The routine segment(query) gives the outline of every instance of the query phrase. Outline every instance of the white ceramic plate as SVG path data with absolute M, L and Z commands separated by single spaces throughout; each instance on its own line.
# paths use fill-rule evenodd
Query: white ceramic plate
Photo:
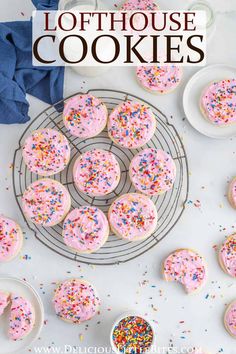
M 204 88 L 209 84 L 214 81 L 218 81 L 224 79 L 229 79 L 236 78 L 236 68 L 227 65 L 221 64 L 217 64 L 215 65 L 211 65 L 199 71 L 190 79 L 185 88 L 183 99 L 183 104 L 186 117 L 192 126 L 201 133 L 209 137 L 218 139 L 227 138 L 231 137 L 236 136 L 236 123 L 226 127 L 218 127 L 207 121 L 202 114 L 199 106 L 201 94 Z
M 35 325 L 31 333 L 21 341 L 13 341 L 9 340 L 7 334 L 9 323 L 8 322 L 10 305 L 6 310 L 0 318 L 0 354 L 19 354 L 23 352 L 31 343 L 38 338 L 41 331 L 44 319 L 44 314 L 43 305 L 41 300 L 39 296 L 32 286 L 26 282 L 16 278 L 8 276 L 0 276 L 0 289 L 4 291 L 11 292 L 24 297 L 31 302 L 35 310 Z

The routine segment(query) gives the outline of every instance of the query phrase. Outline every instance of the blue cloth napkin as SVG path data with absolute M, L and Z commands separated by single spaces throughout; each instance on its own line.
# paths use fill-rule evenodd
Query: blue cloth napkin
M 0 23 L 0 123 L 10 124 L 15 123 L 26 123 L 30 118 L 28 114 L 29 105 L 26 99 L 26 93 L 30 94 L 49 104 L 53 104 L 63 99 L 64 67 L 33 67 L 32 62 L 32 21 L 18 21 L 16 22 Z M 32 0 L 37 9 L 41 10 L 45 9 L 56 10 L 58 5 L 58 0 Z
M 38 10 L 57 10 L 58 8 L 58 4 L 59 0 L 32 0 L 33 3 Z

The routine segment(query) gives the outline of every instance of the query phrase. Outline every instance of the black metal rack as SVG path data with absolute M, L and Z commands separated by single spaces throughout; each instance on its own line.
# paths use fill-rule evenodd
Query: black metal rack
M 150 237 L 143 241 L 134 243 L 124 241 L 111 234 L 105 245 L 95 253 L 89 254 L 79 254 L 69 249 L 64 243 L 62 237 L 62 224 L 50 228 L 46 228 L 35 225 L 26 219 L 22 210 L 21 201 L 22 194 L 29 184 L 41 177 L 34 174 L 29 171 L 23 161 L 21 149 L 25 139 L 32 131 L 42 128 L 54 128 L 62 132 L 70 142 L 71 148 L 71 161 L 65 170 L 52 177 L 60 182 L 68 188 L 72 201 L 72 208 L 78 207 L 82 205 L 93 205 L 98 207 L 106 213 L 111 203 L 120 195 L 134 191 L 128 172 L 130 162 L 134 155 L 142 149 L 136 150 L 123 149 L 113 143 L 109 138 L 106 130 L 96 137 L 84 140 L 72 136 L 66 129 L 63 123 L 62 116 L 56 109 L 72 96 L 57 104 L 48 108 L 35 118 L 24 132 L 19 142 L 19 148 L 15 151 L 13 165 L 13 185 L 15 197 L 24 219 L 28 226 L 34 233 L 37 239 L 53 251 L 69 259 L 88 264 L 99 265 L 111 265 L 129 261 L 147 252 L 166 236 L 175 225 L 182 215 L 188 196 L 189 182 L 187 158 L 184 147 L 177 131 L 173 125 L 169 123 L 165 115 L 151 104 L 140 98 L 125 92 L 105 89 L 94 89 L 87 92 L 98 97 L 106 104 L 110 112 L 116 105 L 125 100 L 139 100 L 149 105 L 152 109 L 157 121 L 157 128 L 154 137 L 146 146 L 160 148 L 170 153 L 175 161 L 177 169 L 177 177 L 173 189 L 161 196 L 151 197 L 156 205 L 159 217 L 158 228 Z M 121 170 L 121 180 L 115 191 L 104 197 L 92 198 L 78 191 L 73 181 L 72 174 L 73 165 L 78 155 L 92 148 L 100 148 L 111 151 L 116 157 L 120 164 Z

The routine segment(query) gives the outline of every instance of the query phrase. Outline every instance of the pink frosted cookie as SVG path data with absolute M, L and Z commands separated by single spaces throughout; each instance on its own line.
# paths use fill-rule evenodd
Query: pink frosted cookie
M 162 94 L 168 93 L 174 90 L 179 84 L 182 78 L 182 69 L 177 66 L 173 65 L 171 66 L 141 66 L 137 67 L 136 74 L 139 82 L 144 88 L 153 93 L 157 93 Z
M 67 102 L 64 108 L 63 117 L 65 126 L 69 131 L 73 135 L 80 138 L 90 138 L 95 136 L 102 132 L 105 127 L 107 123 L 108 112 L 106 106 L 97 98 L 89 94 L 85 94 L 83 95 L 79 95 L 72 98 Z
M 35 314 L 34 309 L 31 303 L 27 300 L 21 297 L 16 295 L 12 295 L 11 298 L 10 322 L 9 333 L 9 338 L 14 341 L 23 339 L 25 337 L 31 332 L 34 326 L 35 320 Z
M 155 230 L 157 226 L 158 217 L 156 207 L 152 201 L 146 196 L 141 194 L 135 193 L 129 193 L 121 196 L 114 201 L 109 210 L 108 217 L 111 229 L 117 236 L 126 240 L 131 241 L 138 241 L 143 240 L 150 236 Z
M 139 153 L 132 159 L 129 170 L 130 177 L 133 184 L 136 189 L 141 192 L 148 195 L 156 195 L 161 194 L 166 192 L 172 188 L 175 180 L 176 174 L 176 167 L 174 162 L 170 155 L 162 150 L 158 150 L 153 148 L 145 149 Z
M 69 162 L 70 158 L 70 147 L 68 142 L 65 136 L 57 131 L 52 129 L 42 129 L 33 132 L 26 140 L 23 147 L 23 158 L 25 163 L 31 172 L 35 173 L 42 176 L 50 176 L 60 172 L 66 167 Z
M 174 252 L 168 256 L 163 265 L 163 273 L 165 281 L 175 281 L 181 283 L 184 287 L 187 293 L 191 293 L 199 289 L 206 282 L 207 274 L 206 264 L 201 256 L 195 252 L 189 249 L 179 249 Z
M 233 208 L 236 208 L 236 177 L 234 177 L 229 186 L 228 193 L 228 199 L 230 203 Z
M 110 115 L 108 121 L 108 133 L 111 139 L 117 144 L 125 148 L 134 149 L 141 147 L 147 143 L 153 136 L 155 132 L 156 126 L 156 120 L 152 111 L 151 108 L 139 102 L 127 101 L 122 103 L 113 110 Z
M 155 1 L 151 0 L 126 0 L 123 5 L 122 4 L 121 10 L 126 11 L 138 10 L 145 11 L 156 11 L 160 8 L 159 7 Z
M 0 289 L 0 316 L 1 316 L 8 305 L 10 301 L 9 302 L 10 298 L 10 294 L 4 291 L 1 291 Z
M 46 227 L 54 226 L 62 221 L 65 217 L 69 211 L 71 204 L 71 199 L 68 191 L 62 184 L 55 180 L 49 179 L 42 179 L 34 182 L 26 189 L 23 195 L 22 200 L 22 204 L 23 210 L 27 218 L 31 219 L 33 223 Z
M 236 234 L 231 234 L 225 241 L 221 247 L 219 251 L 219 261 L 221 266 L 225 273 L 229 274 L 231 276 L 236 278 Z
M 202 112 L 207 119 L 212 123 L 219 126 L 225 126 L 236 122 L 236 79 L 231 79 L 227 80 L 223 80 L 216 82 L 211 83 L 204 91 L 201 97 L 200 106 Z
M 23 241 L 23 237 L 21 229 L 19 225 L 14 221 L 10 219 L 3 216 L 0 216 L 0 263 L 3 262 L 12 260 L 13 258 L 17 256 L 17 255 L 21 249 Z
M 98 149 L 94 149 L 86 152 L 78 157 L 75 163 L 73 171 L 74 180 L 76 185 L 81 192 L 88 194 L 92 196 L 103 196 L 112 192 L 117 186 L 119 182 L 120 178 L 120 169 L 119 164 L 116 159 L 114 155 L 110 152 L 103 150 Z
M 230 304 L 227 308 L 225 313 L 224 320 L 225 327 L 229 334 L 235 338 L 236 338 L 236 300 Z
M 99 309 L 100 304 L 100 300 L 97 294 L 95 289 L 92 285 L 85 281 L 81 279 L 70 279 L 60 284 L 56 290 L 53 300 L 54 307 L 57 315 L 59 317 L 63 320 L 70 323 L 79 324 L 90 319 L 95 316 Z
M 64 222 L 63 229 L 63 236 L 65 244 L 77 252 L 82 253 L 91 253 L 97 251 L 106 241 L 109 235 L 109 227 L 107 219 L 104 213 L 99 209 L 95 207 L 85 206 L 78 209 L 75 209 L 69 213 Z

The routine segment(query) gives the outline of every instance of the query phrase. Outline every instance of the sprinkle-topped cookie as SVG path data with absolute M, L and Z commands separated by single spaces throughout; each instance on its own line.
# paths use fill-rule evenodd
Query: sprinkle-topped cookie
M 197 290 L 205 283 L 207 275 L 206 265 L 203 259 L 200 255 L 193 251 L 189 249 L 179 249 L 172 253 L 167 258 L 164 262 L 163 269 L 164 279 L 167 281 L 175 281 L 181 283 L 184 287 L 187 293 L 191 293 Z
M 136 73 L 138 80 L 143 87 L 149 91 L 155 93 L 164 94 L 173 91 L 179 84 L 181 80 L 182 76 L 182 69 L 179 67 L 174 65 L 170 66 L 160 66 L 154 65 L 156 66 L 141 66 L 137 67 Z
M 236 208 L 236 178 L 235 176 L 229 185 L 228 194 L 228 199 L 230 203 L 233 208 Z
M 3 262 L 8 261 L 14 258 L 19 252 L 22 246 L 23 238 L 21 229 L 19 225 L 14 221 L 10 219 L 3 216 L 0 216 L 0 262 Z
M 17 341 L 15 340 L 20 340 L 27 336 L 32 330 L 35 322 L 35 316 L 33 307 L 31 303 L 27 300 L 21 297 L 16 295 L 12 295 L 11 300 L 10 320 L 9 337 L 12 340 Z
M 176 167 L 174 162 L 170 155 L 162 150 L 158 150 L 153 148 L 149 148 L 143 150 L 134 157 L 131 162 L 129 171 L 131 180 L 135 188 L 139 191 L 145 194 L 150 195 L 154 195 L 161 194 L 166 192 L 172 188 L 175 180 L 176 174 Z
M 160 8 L 159 7 L 155 1 L 151 0 L 126 0 L 123 5 L 122 4 L 121 10 L 126 11 L 138 10 L 143 11 L 156 11 Z
M 230 304 L 226 310 L 224 318 L 225 329 L 226 328 L 229 334 L 235 338 L 236 338 L 236 300 Z
M 236 122 L 236 79 L 230 79 L 226 80 L 223 80 L 216 82 L 211 83 L 204 91 L 201 98 L 201 108 L 204 115 L 210 122 L 216 125 L 221 126 L 225 126 Z
M 227 238 L 221 247 L 219 251 L 219 261 L 221 266 L 225 273 L 226 273 L 235 278 L 236 278 L 236 234 L 233 234 L 228 237 Z
M 65 187 L 62 184 L 55 180 L 49 179 L 42 179 L 34 182 L 27 188 L 23 195 L 22 200 L 22 204 L 23 210 L 25 214 L 33 223 L 38 224 L 45 227 L 53 226 L 61 222 L 69 211 L 71 205 L 71 201 L 69 193 Z
M 114 156 L 111 152 L 99 149 L 95 149 L 86 152 L 78 157 L 75 163 L 73 171 L 74 180 L 78 189 L 84 193 L 88 194 L 92 196 L 103 196 L 112 192 L 117 186 L 119 182 L 120 178 L 120 169 L 119 164 Z
M 97 98 L 89 94 L 75 96 L 70 99 L 65 106 L 63 114 L 64 124 L 71 134 L 77 137 L 86 139 L 93 137 L 99 134 L 105 128 L 107 121 L 107 117 L 108 115 L 106 106 Z
M 146 196 L 141 194 L 135 193 L 129 193 L 121 196 L 114 201 L 109 210 L 108 217 L 110 224 L 112 230 L 117 236 L 129 241 L 139 241 L 145 239 L 151 235 L 155 231 L 157 224 L 157 211 L 155 206 L 153 202 Z
M 64 222 L 63 229 L 63 236 L 65 244 L 77 252 L 82 253 L 89 253 L 97 251 L 106 241 L 109 235 L 109 228 L 108 221 L 104 213 L 99 209 L 95 207 L 85 206 L 78 209 L 75 209 L 69 213 Z
M 10 301 L 9 302 L 10 298 L 10 297 L 9 293 L 0 290 L 0 316 L 1 316 L 8 305 Z
M 117 144 L 125 148 L 134 149 L 141 147 L 147 143 L 151 139 L 155 132 L 156 126 L 156 121 L 151 108 L 139 102 L 127 101 L 122 103 L 113 110 L 109 117 L 108 122 L 108 133 L 111 139 Z
M 88 320 L 95 316 L 98 311 L 100 304 L 100 300 L 97 294 L 95 289 L 92 285 L 85 281 L 81 279 L 70 279 L 60 284 L 56 290 L 54 295 L 53 302 L 57 316 L 63 320 L 77 324 Z
M 145 353 L 149 349 L 150 349 L 153 343 L 154 334 L 152 328 L 148 322 L 144 319 L 138 316 L 128 316 L 120 321 L 115 327 L 112 334 L 112 339 L 115 346 L 119 351 L 121 353 Z
M 70 147 L 68 142 L 65 136 L 57 131 L 52 129 L 42 129 L 33 132 L 26 140 L 23 147 L 23 158 L 26 164 L 30 171 L 39 175 L 44 176 L 50 176 L 60 172 L 66 167 L 70 159 Z

